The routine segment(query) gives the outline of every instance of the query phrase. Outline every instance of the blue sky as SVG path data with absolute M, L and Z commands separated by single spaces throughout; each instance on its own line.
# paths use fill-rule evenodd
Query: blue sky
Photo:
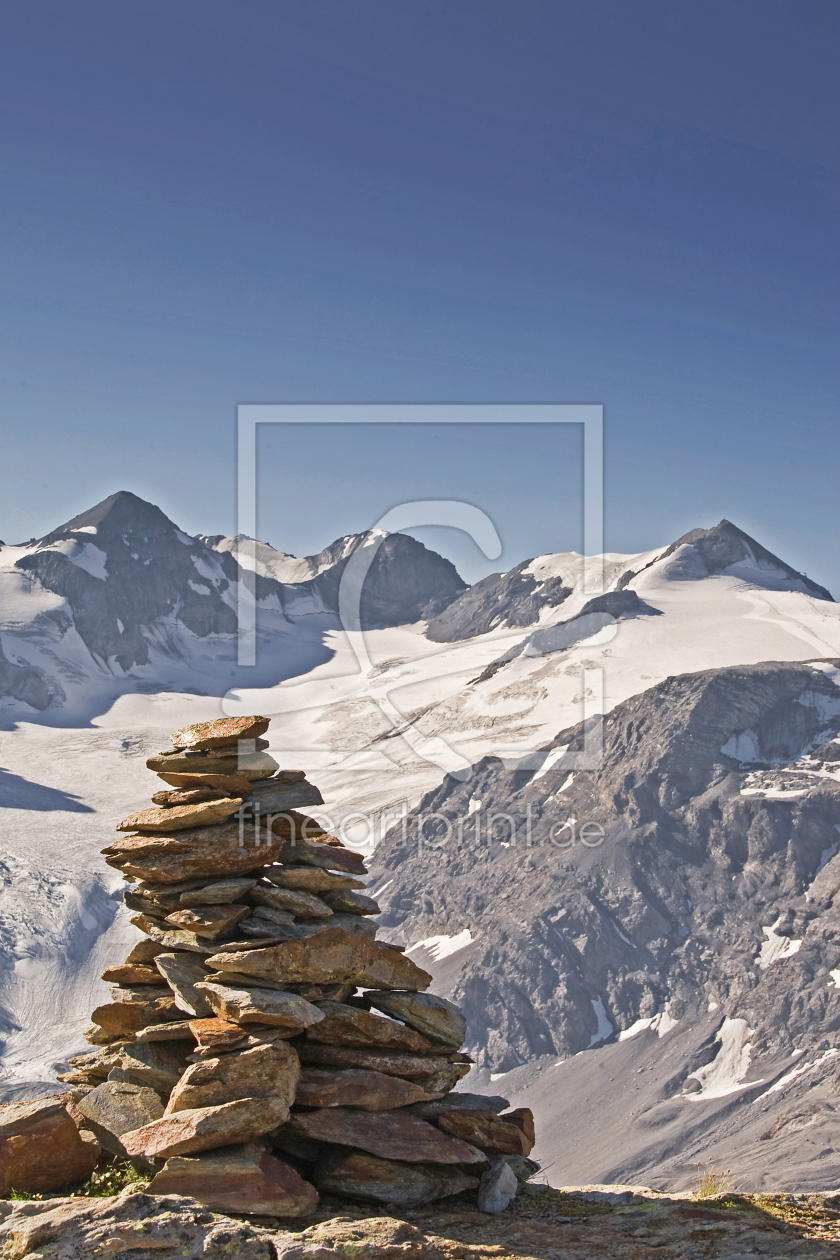
M 837 537 L 838 402 L 837 226 L 840 8 L 834 3 L 763 0 L 403 0 L 141 0 L 18 0 L 4 9 L 1 49 L 0 400 L 3 427 L 0 537 L 13 542 L 39 534 L 121 487 L 153 500 L 189 532 L 226 533 L 235 527 L 235 409 L 238 402 L 601 402 L 606 407 L 606 540 L 609 550 L 640 551 L 727 516 L 840 595 Z M 470 578 L 537 552 L 580 547 L 580 435 L 572 431 L 386 432 L 374 426 L 352 432 L 301 428 L 260 442 L 260 535 L 298 555 L 369 524 L 402 498 L 466 497 L 494 515 L 506 549 L 493 567 L 453 536 L 439 541 Z

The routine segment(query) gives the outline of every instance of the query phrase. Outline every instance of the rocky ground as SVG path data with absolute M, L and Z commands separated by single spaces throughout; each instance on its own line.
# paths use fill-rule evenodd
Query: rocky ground
M 338 1260 L 345 1257 L 385 1260 L 484 1260 L 646 1260 L 650 1257 L 737 1260 L 752 1256 L 829 1258 L 840 1256 L 840 1195 L 719 1196 L 707 1199 L 668 1196 L 621 1187 L 573 1187 L 560 1190 L 533 1186 L 498 1218 L 477 1212 L 474 1196 L 460 1195 L 442 1206 L 406 1211 L 337 1208 L 325 1199 L 308 1222 L 224 1217 L 182 1197 L 154 1197 L 128 1189 L 118 1196 L 103 1198 L 60 1198 L 21 1202 L 0 1201 L 0 1236 L 4 1260 L 74 1260 L 125 1255 L 136 1258 L 175 1256 L 200 1260 Z

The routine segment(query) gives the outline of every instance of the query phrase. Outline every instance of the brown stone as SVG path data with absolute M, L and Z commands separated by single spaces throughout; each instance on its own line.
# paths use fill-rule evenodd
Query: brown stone
M 136 1001 L 120 1001 L 104 1004 L 96 1008 L 91 1015 L 91 1022 L 101 1028 L 107 1035 L 125 1037 L 135 1033 L 151 1024 L 162 1023 L 178 1019 L 181 1013 L 172 996 L 140 1002 Z
M 459 1139 L 451 1137 L 420 1118 L 401 1111 L 366 1112 L 347 1108 L 333 1108 L 298 1114 L 289 1123 L 291 1129 L 317 1141 L 354 1147 L 385 1158 L 397 1159 L 408 1163 L 423 1162 L 446 1164 L 485 1163 L 485 1154 Z
M 328 929 L 335 929 L 339 928 L 343 931 L 365 936 L 372 940 L 377 936 L 377 925 L 374 920 L 354 914 L 342 914 L 334 913 L 330 919 L 304 922 L 298 922 L 296 935 L 301 937 L 310 936 Z
M 533 1146 L 533 1141 L 529 1141 L 522 1129 L 490 1111 L 467 1110 L 446 1112 L 437 1119 L 437 1126 L 441 1131 L 463 1140 L 483 1150 L 504 1154 L 528 1156 Z
M 196 984 L 207 979 L 207 971 L 200 956 L 182 951 L 159 955 L 155 962 L 159 974 L 172 990 L 180 1008 L 195 1017 L 203 1017 L 212 1015 L 212 1009 L 205 995 L 195 988 Z
M 500 1118 L 509 1123 L 517 1125 L 522 1131 L 526 1138 L 533 1148 L 535 1141 L 535 1128 L 533 1114 L 529 1108 L 519 1108 L 503 1114 Z
M 295 1099 L 295 1091 L 300 1073 L 299 1061 L 295 1051 L 281 1041 L 204 1060 L 190 1065 L 174 1088 L 166 1108 L 166 1114 L 191 1109 L 220 1105 L 237 1099 L 280 1096 L 290 1106 Z
M 189 725 L 174 732 L 170 737 L 174 749 L 206 750 L 233 744 L 242 739 L 247 740 L 257 739 L 268 730 L 270 719 L 260 716 L 228 717 L 206 722 Z
M 199 889 L 184 891 L 179 896 L 180 905 L 187 907 L 199 905 L 217 905 L 230 904 L 241 899 L 254 888 L 257 880 L 241 877 L 222 880 L 206 885 Z
M 250 899 L 254 904 L 288 912 L 300 918 L 309 919 L 316 919 L 332 917 L 333 911 L 321 898 L 306 892 L 282 888 L 267 888 L 263 886 L 255 886 L 250 893 Z
M 69 1057 L 68 1062 L 71 1071 L 57 1076 L 58 1081 L 71 1084 L 99 1084 L 107 1078 L 111 1070 L 119 1065 L 121 1051 L 125 1043 L 120 1043 L 113 1046 L 100 1047 L 95 1051 Z
M 280 866 L 267 866 L 263 873 L 272 883 L 282 888 L 315 894 L 337 889 L 360 889 L 365 887 L 364 882 L 355 879 L 351 876 L 308 866 Z
M 445 1063 L 434 1072 L 427 1076 L 417 1077 L 415 1082 L 429 1093 L 438 1096 L 446 1094 L 450 1091 L 469 1073 L 470 1065 L 462 1063 Z
M 138 1042 L 150 1042 L 177 1041 L 192 1036 L 191 1027 L 192 1020 L 183 1020 L 162 1024 L 154 1024 L 140 1030 L 134 1040 Z
M 107 967 L 101 977 L 104 981 L 133 985 L 149 985 L 158 986 L 165 985 L 166 982 L 155 967 L 141 964 L 124 964 Z
M 335 1045 L 371 1047 L 383 1047 L 397 1050 L 422 1051 L 431 1050 L 431 1043 L 417 1032 L 401 1024 L 352 1006 L 327 1001 L 318 1004 L 325 1018 L 307 1031 L 307 1037 L 314 1041 Z
M 450 1066 L 445 1059 L 392 1050 L 379 1050 L 321 1044 L 308 1040 L 297 1048 L 303 1065 L 355 1068 L 362 1068 L 415 1080 L 419 1082 Z M 434 1092 L 426 1089 L 427 1094 Z
M 86 1180 L 90 1176 L 102 1153 L 98 1144 L 83 1140 L 67 1109 L 63 1095 L 26 1102 L 0 1105 L 0 1197 L 7 1198 L 13 1190 L 38 1194 L 54 1192 L 74 1183 Z
M 195 1050 L 195 1042 L 188 1033 L 186 1040 L 183 1033 L 179 1039 L 154 1042 L 134 1041 L 121 1046 L 109 1076 L 110 1080 L 123 1082 L 152 1089 L 161 1095 L 168 1095 L 178 1082 L 186 1069 L 188 1056 Z
M 226 1050 L 241 1043 L 247 1035 L 247 1030 L 234 1022 L 215 1017 L 190 1020 L 189 1027 L 196 1040 L 199 1050 Z
M 248 988 L 236 988 L 205 982 L 197 986 L 207 997 L 217 1016 L 239 1023 L 258 1023 L 288 1030 L 291 1036 L 303 1031 L 312 1024 L 325 1018 L 319 1009 L 298 995 L 272 989 Z
M 373 1111 L 384 1111 L 430 1100 L 430 1096 L 412 1082 L 375 1071 L 359 1069 L 340 1070 L 324 1068 L 304 1068 L 297 1087 L 296 1102 L 303 1106 L 316 1108 L 353 1107 Z
M 250 1141 L 269 1132 L 285 1122 L 289 1115 L 288 1105 L 278 1096 L 241 1099 L 218 1106 L 180 1111 L 163 1117 L 123 1135 L 122 1142 L 129 1155 L 157 1158 L 189 1154 Z
M 274 861 L 279 854 L 285 841 L 260 828 L 259 835 L 252 826 L 241 827 L 236 823 L 225 823 L 181 832 L 173 837 L 154 836 L 140 837 L 131 845 L 130 838 L 105 851 L 107 863 L 139 879 L 167 885 L 207 876 L 233 876 L 247 872 L 269 860 Z
M 163 952 L 184 951 L 206 955 L 219 946 L 191 931 L 172 929 L 162 920 L 158 920 L 148 915 L 140 914 L 132 917 L 130 922 L 151 937 L 153 942 L 160 946 Z
M 117 831 L 122 832 L 160 833 L 165 834 L 222 822 L 241 807 L 242 799 L 237 797 L 224 797 L 216 800 L 208 800 L 193 804 L 185 804 L 168 807 L 155 807 L 129 815 L 118 824 Z
M 199 905 L 194 907 L 181 909 L 167 915 L 166 922 L 177 929 L 188 930 L 203 938 L 215 939 L 228 933 L 250 913 L 250 907 L 242 905 Z
M 260 919 L 264 922 L 275 925 L 275 928 L 289 928 L 294 926 L 294 915 L 286 910 L 281 910 L 271 906 L 258 905 L 249 917 Z
M 86 1094 L 77 1104 L 87 1126 L 104 1148 L 113 1154 L 125 1157 L 128 1153 L 121 1140 L 123 1134 L 157 1119 L 163 1115 L 164 1103 L 158 1092 L 149 1088 L 125 1082 L 108 1080 Z
M 299 839 L 288 846 L 288 851 L 284 850 L 282 860 L 296 865 L 303 864 L 328 870 L 342 871 L 356 875 L 363 875 L 367 874 L 363 856 L 357 853 L 339 846 Z M 282 830 L 278 832 L 275 821 L 273 827 L 276 835 L 283 835 Z
M 351 1198 L 395 1205 L 401 1209 L 419 1206 L 478 1187 L 479 1179 L 458 1168 L 448 1166 L 401 1163 L 358 1152 L 354 1152 L 330 1163 L 317 1181 L 321 1190 Z
M 376 915 L 380 913 L 380 907 L 374 899 L 357 891 L 342 889 L 324 893 L 323 897 L 328 906 L 336 913 L 362 915 Z
M 125 959 L 125 964 L 147 964 L 153 962 L 157 955 L 165 951 L 164 947 L 148 939 L 141 939 L 136 942 Z
M 214 756 L 206 752 L 176 752 L 164 754 L 148 759 L 145 765 L 171 784 L 173 775 L 193 777 L 199 775 L 208 775 L 233 777 L 253 782 L 272 776 L 279 768 L 278 764 L 266 751 Z
M 247 952 L 218 953 L 207 961 L 222 971 L 232 970 L 292 983 L 350 983 L 377 989 L 426 989 L 431 982 L 431 976 L 401 954 L 365 937 L 336 929 L 329 928 L 310 938 Z
M 250 790 L 252 785 L 250 780 L 238 775 L 226 775 L 215 773 L 159 773 L 158 777 L 174 788 L 187 791 L 192 790 L 203 791 L 212 790 L 228 795 L 245 796 Z
M 371 1004 L 393 1018 L 401 1020 L 432 1040 L 456 1047 L 462 1045 L 466 1035 L 466 1021 L 459 1007 L 438 995 L 408 991 L 406 992 L 370 993 L 367 996 Z
M 154 805 L 168 808 L 185 805 L 190 805 L 213 800 L 220 800 L 229 794 L 207 786 L 199 787 L 176 789 L 169 791 L 160 791 L 153 794 L 151 799 Z M 244 795 L 244 792 L 236 792 L 229 795 Z
M 147 1193 L 154 1195 L 179 1195 L 195 1200 L 213 1211 L 272 1216 L 293 1217 L 306 1216 L 313 1212 L 318 1202 L 318 1192 L 288 1165 L 266 1151 L 256 1142 L 189 1157 L 171 1157 L 148 1186 Z

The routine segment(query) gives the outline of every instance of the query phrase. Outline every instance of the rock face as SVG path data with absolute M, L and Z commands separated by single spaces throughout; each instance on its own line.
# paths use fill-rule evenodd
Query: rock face
M 559 733 L 545 750 L 541 769 L 516 770 L 489 758 L 474 767 L 469 783 L 448 779 L 424 799 L 408 823 L 408 844 L 388 836 L 370 863 L 379 883 L 387 884 L 380 923 L 406 944 L 466 932 L 471 941 L 436 968 L 436 984 L 464 1009 L 481 1087 L 497 1072 L 529 1073 L 528 1090 L 557 1116 L 557 1136 L 548 1146 L 544 1126 L 539 1158 L 557 1158 L 561 1174 L 630 1182 L 656 1174 L 662 1184 L 690 1185 L 694 1141 L 755 1169 L 758 1149 L 775 1170 L 764 1186 L 787 1184 L 788 1155 L 797 1145 L 790 1126 L 833 1114 L 837 1075 L 835 1056 L 824 1059 L 840 1020 L 840 993 L 832 975 L 840 932 L 839 765 L 840 661 L 745 665 L 674 677 L 616 706 L 603 721 L 603 762 L 590 770 L 568 764 L 586 735 L 581 725 Z M 632 1108 L 609 1102 L 610 1123 L 597 1133 L 588 1126 L 586 1103 L 609 1064 L 609 1075 L 631 1076 L 645 1098 Z M 466 817 L 463 846 L 432 847 L 435 812 L 448 820 Z M 507 848 L 509 826 L 488 844 L 485 824 L 492 813 L 505 814 L 516 824 L 515 843 Z M 796 1164 L 813 1188 L 828 1184 L 839 1172 Z M 658 1116 L 655 1127 L 642 1129 L 627 1114 L 640 1106 Z M 426 846 L 418 852 L 415 825 L 426 814 Z M 801 1061 L 808 1071 L 768 1094 Z M 577 1133 L 574 1166 L 562 1133 Z M 725 1061 L 739 1065 L 723 1085 Z M 574 1057 L 592 1045 L 601 1045 L 598 1055 Z M 805 1113 L 817 1100 L 825 1112 Z M 758 1140 L 778 1123 L 773 1139 Z
M 74 1059 L 62 1079 L 88 1089 L 78 1106 L 81 1121 L 112 1155 L 138 1159 L 157 1170 L 150 1193 L 188 1195 L 216 1210 L 301 1215 L 315 1210 L 318 1184 L 346 1185 L 348 1197 L 379 1201 L 398 1181 L 400 1202 L 427 1202 L 479 1184 L 466 1167 L 483 1169 L 498 1150 L 525 1155 L 527 1123 L 519 1115 L 453 1108 L 444 1118 L 414 1114 L 408 1109 L 440 1100 L 469 1069 L 471 1060 L 460 1052 L 464 1020 L 452 1002 L 423 993 L 432 979 L 397 947 L 376 942 L 375 901 L 359 892 L 365 862 L 311 818 L 288 808 L 269 828 L 259 821 L 264 801 L 290 793 L 310 799 L 321 796 L 296 773 L 280 771 L 276 779 L 263 779 L 258 799 L 249 790 L 233 802 L 204 788 L 158 793 L 158 808 L 125 819 L 104 855 L 133 883 L 124 898 L 146 940 L 135 944 L 125 961 L 105 969 L 113 1000 L 95 1009 L 87 1040 L 102 1048 Z M 165 779 L 174 759 L 242 765 L 266 728 L 267 720 L 255 717 L 201 724 L 172 733 L 173 749 L 148 762 Z M 214 809 L 234 803 L 240 817 L 220 822 Z M 188 829 L 163 824 L 189 818 Z
M 43 710 L 49 706 L 51 699 L 50 689 L 39 673 L 33 668 L 15 664 L 6 657 L 0 640 L 0 698 L 8 696 L 26 703 L 38 710 Z
M 361 616 L 368 625 L 405 625 L 439 612 L 465 589 L 452 564 L 404 534 L 377 537 L 367 533 L 338 540 L 318 556 L 294 563 L 315 576 L 291 583 L 240 568 L 233 547 L 218 546 L 227 540 L 187 537 L 158 507 L 122 490 L 42 538 L 15 562 L 17 568 L 67 600 L 76 630 L 91 654 L 103 662 L 113 658 L 124 671 L 147 663 L 156 627 L 174 623 L 201 639 L 213 634 L 234 637 L 237 631 L 235 584 L 246 581 L 254 591 L 258 606 L 271 602 L 289 618 L 296 611 L 337 613 L 340 578 L 353 552 L 374 542 L 379 546 L 362 593 Z M 33 679 L 33 698 L 43 699 Z M 208 746 L 200 734 L 195 736 L 198 746 Z M 266 548 L 276 560 L 288 559 Z
M 54 1097 L 26 1103 L 0 1105 L 0 1197 L 8 1197 L 13 1190 L 41 1193 L 53 1192 L 69 1184 L 87 1180 L 101 1156 L 101 1148 L 94 1142 L 84 1141 L 69 1114 L 63 1097 Z
M 502 626 L 528 626 L 537 621 L 543 608 L 559 606 L 573 592 L 563 576 L 553 577 L 544 582 L 530 570 L 534 560 L 525 560 L 507 573 L 490 575 L 469 588 L 428 624 L 427 637 L 435 642 L 454 642 L 486 633 Z

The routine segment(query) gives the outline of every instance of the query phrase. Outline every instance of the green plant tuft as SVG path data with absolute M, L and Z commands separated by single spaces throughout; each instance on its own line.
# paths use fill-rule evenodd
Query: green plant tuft
M 130 1186 L 141 1192 L 145 1189 L 151 1178 L 150 1173 L 129 1160 L 117 1161 L 103 1169 L 94 1170 L 89 1180 L 73 1190 L 73 1195 L 81 1197 L 105 1197 L 117 1195 Z

